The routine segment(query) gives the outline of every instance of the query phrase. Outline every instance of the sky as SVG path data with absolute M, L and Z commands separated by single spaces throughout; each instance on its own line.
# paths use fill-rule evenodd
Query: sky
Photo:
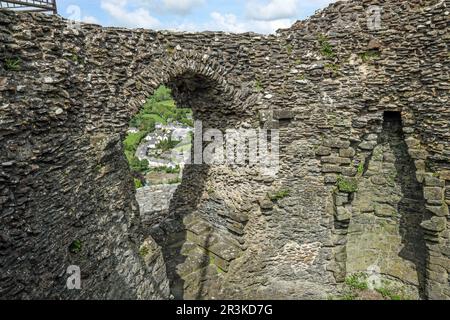
M 264 34 L 274 33 L 277 29 L 290 27 L 297 20 L 305 19 L 335 0 L 250 0 L 246 1 L 238 0 L 57 0 L 59 14 L 69 19 L 109 26 L 135 28 L 143 28 L 159 30 L 198 31 L 209 31 L 244 32 L 251 31 Z

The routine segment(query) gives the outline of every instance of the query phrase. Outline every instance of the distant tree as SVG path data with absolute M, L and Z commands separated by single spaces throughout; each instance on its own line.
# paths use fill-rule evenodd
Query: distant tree
M 130 162 L 130 166 L 133 171 L 138 172 L 145 172 L 149 170 L 149 164 L 147 160 L 146 159 L 142 160 L 140 160 L 136 157 L 133 157 Z
M 164 152 L 168 151 L 172 149 L 177 146 L 180 142 L 181 141 L 172 140 L 172 139 L 170 136 L 169 139 L 165 140 L 162 140 L 156 147 Z
M 166 87 L 167 86 L 162 85 L 155 91 L 153 97 L 152 97 L 154 101 L 159 102 L 170 100 L 172 99 L 172 96 L 171 89 Z

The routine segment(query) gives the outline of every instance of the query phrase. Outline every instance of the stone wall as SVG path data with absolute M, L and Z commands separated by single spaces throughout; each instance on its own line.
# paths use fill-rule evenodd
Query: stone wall
M 150 228 L 159 224 L 164 221 L 170 216 L 169 209 L 172 198 L 178 186 L 176 183 L 172 185 L 153 185 L 140 188 L 136 190 L 136 199 L 139 205 L 141 221 L 145 228 Z
M 426 219 L 425 212 L 425 202 L 422 189 L 415 176 L 414 164 L 407 152 L 407 148 L 403 135 L 400 114 L 394 113 L 392 117 L 389 113 L 385 117 L 382 131 L 371 156 L 368 160 L 366 170 L 362 170 L 358 185 L 358 190 L 355 194 L 352 203 L 352 217 L 349 224 L 347 246 L 347 273 L 365 272 L 370 268 L 376 266 L 380 274 L 389 276 L 396 281 L 404 281 L 403 286 L 406 290 L 405 295 L 412 297 L 419 297 L 419 289 L 423 293 L 424 265 L 426 258 L 426 252 L 424 236 L 420 224 Z
M 383 257 L 424 244 L 424 259 L 416 265 L 400 254 L 396 259 L 405 272 L 398 276 L 391 267 L 385 272 L 405 282 L 412 273 L 423 274 L 423 296 L 432 299 L 450 299 L 449 281 L 450 125 L 448 62 L 449 24 L 448 1 L 354 1 L 338 1 L 309 19 L 270 36 L 213 32 L 183 33 L 107 28 L 86 24 L 74 30 L 60 17 L 0 11 L 0 140 L 0 296 L 6 298 L 120 298 L 169 299 L 169 281 L 174 297 L 217 298 L 289 298 L 318 299 L 334 293 L 348 273 L 362 269 L 355 252 L 355 228 L 366 230 L 365 236 L 379 227 L 380 219 L 363 219 L 360 213 L 363 202 L 374 198 L 377 189 L 366 172 L 359 178 L 359 163 L 372 166 L 381 148 L 384 112 L 400 112 L 402 123 L 400 162 L 410 169 L 406 180 L 399 179 L 390 188 L 392 198 L 414 185 L 414 197 L 423 191 L 423 201 L 415 203 L 411 215 L 423 213 L 423 220 L 413 219 L 410 238 L 403 235 L 402 218 L 389 217 L 395 248 L 384 249 L 382 241 L 363 249 L 377 248 Z M 191 165 L 184 172 L 183 181 L 172 199 L 168 218 L 153 228 L 143 225 L 134 196 L 133 184 L 121 145 L 130 118 L 161 83 L 172 87 L 178 105 L 193 108 L 195 118 L 203 121 L 204 128 L 277 128 L 280 135 L 280 169 L 276 179 L 262 176 L 253 167 Z M 67 265 L 80 265 L 82 272 L 82 291 L 69 291 L 65 287 Z M 380 28 L 370 29 L 367 21 L 373 18 L 372 4 L 381 6 Z M 350 187 L 355 182 L 361 189 L 335 190 L 342 181 Z M 15 70 L 5 62 L 20 59 L 20 70 Z M 81 250 L 71 250 L 73 242 L 82 244 Z M 282 197 L 273 197 L 281 190 L 289 191 Z M 372 196 L 361 201 L 365 189 Z

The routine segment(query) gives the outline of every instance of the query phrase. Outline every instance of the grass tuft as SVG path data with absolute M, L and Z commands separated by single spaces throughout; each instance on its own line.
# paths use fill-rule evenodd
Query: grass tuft
M 277 191 L 275 194 L 268 194 L 269 199 L 272 201 L 277 201 L 287 197 L 290 195 L 290 190 L 286 189 L 285 189 Z
M 335 57 L 335 54 L 333 46 L 330 44 L 329 40 L 324 34 L 320 34 L 318 38 L 320 48 L 320 52 L 324 57 L 329 58 L 331 59 Z
M 6 58 L 5 61 L 5 69 L 8 70 L 13 71 L 17 71 L 21 70 L 21 60 L 18 58 Z
M 358 191 L 358 184 L 356 179 L 355 178 L 351 178 L 339 176 L 337 182 L 337 186 L 339 191 L 349 193 L 353 193 L 357 191 Z
M 355 274 L 348 276 L 345 280 L 345 284 L 351 288 L 351 289 L 360 290 L 364 290 L 368 289 L 368 285 L 366 281 L 366 275 L 362 274 Z

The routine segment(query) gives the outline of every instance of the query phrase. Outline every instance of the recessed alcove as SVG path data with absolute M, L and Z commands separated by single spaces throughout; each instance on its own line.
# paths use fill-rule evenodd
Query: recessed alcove
M 417 298 L 421 295 L 424 285 L 424 265 L 426 261 L 426 249 L 422 230 L 420 226 L 425 214 L 425 202 L 421 185 L 416 178 L 414 163 L 408 153 L 408 149 L 403 136 L 401 116 L 399 112 L 384 112 L 383 130 L 379 135 L 377 144 L 366 164 L 366 169 L 358 181 L 358 190 L 354 195 L 354 199 L 352 203 L 352 217 L 349 223 L 346 250 L 347 255 L 346 264 L 346 275 L 376 270 L 384 281 L 403 290 L 405 297 Z

